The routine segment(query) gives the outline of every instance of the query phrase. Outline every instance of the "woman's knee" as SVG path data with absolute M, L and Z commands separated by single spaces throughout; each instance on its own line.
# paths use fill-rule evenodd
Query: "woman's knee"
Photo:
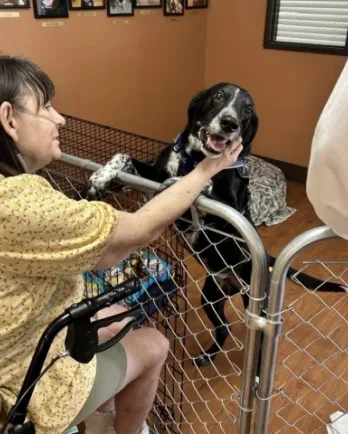
M 163 365 L 167 359 L 170 347 L 170 343 L 168 339 L 164 335 L 164 334 L 160 332 L 156 329 L 149 329 L 147 330 L 151 331 L 151 336 L 149 336 L 149 341 L 152 348 L 151 353 L 154 361 L 159 364 Z
M 131 332 L 121 341 L 125 348 L 127 353 L 127 357 L 135 357 L 137 361 L 137 364 L 141 364 L 141 371 L 161 366 L 165 363 L 168 355 L 170 345 L 168 339 L 160 332 L 157 329 L 149 327 L 144 327 Z
M 128 384 L 137 379 L 144 376 L 153 378 L 155 382 L 167 358 L 169 349 L 169 341 L 164 335 L 154 328 L 141 328 L 130 332 L 120 341 L 126 353 L 127 361 L 127 370 L 123 388 L 128 385 Z
M 145 363 L 151 367 L 162 366 L 165 362 L 168 356 L 170 346 L 169 341 L 161 332 L 154 328 L 143 328 L 141 337 L 143 342 L 144 356 L 146 359 Z

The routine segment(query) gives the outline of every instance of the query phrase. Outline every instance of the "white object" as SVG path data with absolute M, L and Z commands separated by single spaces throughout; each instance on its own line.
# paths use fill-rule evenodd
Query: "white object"
M 327 430 L 328 434 L 348 434 L 348 413 L 344 414 L 343 412 L 339 411 L 338 411 L 330 415 L 331 424 L 327 426 Z
M 102 412 L 96 411 L 86 418 L 84 422 L 85 424 L 85 434 L 103 434 L 101 433 L 110 434 L 116 434 L 114 427 L 114 416 L 115 418 L 114 412 Z
M 149 428 L 147 424 L 144 422 L 142 429 L 140 433 L 141 434 L 150 434 Z M 105 434 L 117 434 L 113 427 L 109 427 L 105 432 Z
M 74 426 L 69 429 L 63 432 L 65 433 L 62 434 L 74 434 L 79 432 L 78 428 L 75 426 Z
M 307 195 L 318 217 L 338 235 L 348 240 L 348 63 L 347 61 L 330 96 L 322 112 L 316 127 L 313 139 L 307 179 Z
M 85 434 L 117 434 L 114 427 L 114 423 L 115 413 L 111 411 L 109 412 L 102 412 L 96 411 L 84 420 L 85 425 Z M 150 434 L 148 425 L 144 422 L 142 429 L 140 434 Z

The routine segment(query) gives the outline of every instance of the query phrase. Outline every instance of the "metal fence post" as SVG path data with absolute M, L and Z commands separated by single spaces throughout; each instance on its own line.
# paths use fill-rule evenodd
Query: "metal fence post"
M 282 321 L 282 312 L 284 299 L 287 274 L 289 267 L 293 260 L 303 249 L 312 245 L 324 239 L 337 238 L 330 228 L 323 226 L 305 232 L 294 239 L 285 247 L 278 257 L 273 268 L 267 307 L 267 327 L 265 327 L 265 333 L 262 348 L 261 365 L 260 382 L 257 394 L 257 400 L 255 426 L 254 434 L 267 434 L 268 430 L 269 415 L 274 379 L 276 361 L 278 344 Z

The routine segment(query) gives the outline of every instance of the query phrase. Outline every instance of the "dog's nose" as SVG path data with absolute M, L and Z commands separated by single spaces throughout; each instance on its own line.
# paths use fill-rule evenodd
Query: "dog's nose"
M 229 115 L 226 115 L 221 118 L 220 123 L 221 127 L 224 132 L 230 133 L 236 131 L 239 127 L 239 125 L 236 119 Z

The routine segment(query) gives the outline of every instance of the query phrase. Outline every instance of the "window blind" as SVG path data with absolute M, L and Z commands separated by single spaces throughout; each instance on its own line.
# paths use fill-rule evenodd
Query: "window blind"
M 275 41 L 297 43 L 321 45 L 326 46 L 342 47 L 346 46 L 348 26 L 348 0 L 280 0 L 278 10 L 278 21 L 276 25 Z

